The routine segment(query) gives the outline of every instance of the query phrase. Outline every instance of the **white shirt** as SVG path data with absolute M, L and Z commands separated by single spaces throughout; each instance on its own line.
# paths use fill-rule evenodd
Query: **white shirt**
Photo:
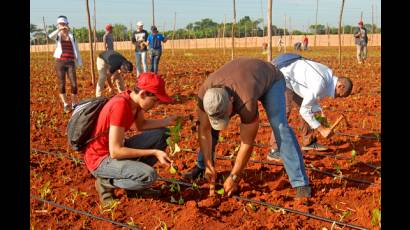
M 314 112 L 323 111 L 318 103 L 321 98 L 328 97 L 335 97 L 335 89 L 338 78 L 334 76 L 331 69 L 324 65 L 310 60 L 299 60 L 279 70 L 284 74 L 286 82 L 286 86 L 296 94 L 303 98 L 303 100 L 299 111 L 304 120 L 308 123 L 311 128 L 315 129 L 320 126 L 320 122 L 314 118 Z
M 69 32 L 68 35 L 72 44 L 73 49 L 75 57 L 75 66 L 77 67 L 82 66 L 82 61 L 80 53 L 77 42 L 74 39 L 73 33 Z M 57 40 L 58 33 L 59 33 L 58 29 L 49 34 L 49 38 L 52 39 L 56 40 L 56 46 L 57 44 L 56 49 L 53 56 L 56 58 L 60 58 L 61 54 L 62 54 L 61 39 L 59 39 Z

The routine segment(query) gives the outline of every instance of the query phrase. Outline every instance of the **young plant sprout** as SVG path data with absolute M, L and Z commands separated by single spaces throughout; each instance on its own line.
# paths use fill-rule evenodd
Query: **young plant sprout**
M 180 131 L 182 127 L 182 125 L 183 117 L 178 117 L 176 120 L 176 125 L 169 128 L 170 131 L 169 131 L 168 135 L 171 135 L 167 138 L 166 142 L 170 148 L 171 150 L 170 155 L 172 156 L 176 153 L 181 151 L 181 150 L 177 143 L 180 141 Z

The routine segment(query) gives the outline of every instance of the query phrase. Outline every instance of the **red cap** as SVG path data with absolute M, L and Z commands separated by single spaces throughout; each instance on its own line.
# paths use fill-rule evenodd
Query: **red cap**
M 111 24 L 107 24 L 105 27 L 105 28 L 107 31 L 112 29 L 112 25 Z
M 142 73 L 138 76 L 137 87 L 141 89 L 145 90 L 154 94 L 160 101 L 165 102 L 170 102 L 173 100 L 166 94 L 165 89 L 165 85 L 164 81 L 161 77 L 161 76 L 152 72 L 146 72 Z

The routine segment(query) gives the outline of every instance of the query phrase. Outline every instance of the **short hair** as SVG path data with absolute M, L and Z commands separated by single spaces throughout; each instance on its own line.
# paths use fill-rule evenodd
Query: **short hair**
M 63 18 L 67 19 L 67 17 L 63 15 L 61 15 L 56 18 Z
M 151 26 L 151 31 L 158 31 L 156 26 Z
M 353 85 L 352 81 L 348 78 L 344 77 L 339 77 L 338 82 L 339 80 L 341 84 L 342 83 L 345 87 L 345 90 L 342 95 L 342 97 L 346 97 L 350 95 L 352 91 Z
M 132 63 L 128 61 L 124 61 L 122 65 L 124 67 L 126 67 L 124 68 L 128 70 L 126 71 L 132 72 L 133 70 L 133 64 Z

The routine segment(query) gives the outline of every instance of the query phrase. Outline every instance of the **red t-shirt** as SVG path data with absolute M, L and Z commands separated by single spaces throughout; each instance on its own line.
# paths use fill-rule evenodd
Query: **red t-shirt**
M 133 117 L 132 111 L 130 94 L 131 92 L 129 89 L 128 91 L 118 94 L 122 96 L 115 96 L 107 102 L 108 103 L 104 106 L 99 115 L 96 126 L 93 131 L 92 136 L 95 136 L 107 130 L 112 125 L 123 127 L 125 131 L 129 130 L 131 126 L 137 117 L 138 111 L 136 113 Z M 88 144 L 85 150 L 85 162 L 87 167 L 90 171 L 94 171 L 98 167 L 102 160 L 109 156 L 109 132 L 97 138 Z

